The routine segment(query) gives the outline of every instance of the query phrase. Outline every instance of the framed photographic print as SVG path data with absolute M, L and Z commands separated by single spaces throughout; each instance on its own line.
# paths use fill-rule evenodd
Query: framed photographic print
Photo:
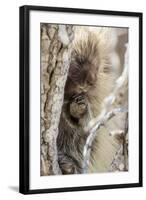
M 20 192 L 24 194 L 58 192 L 115 188 L 138 187 L 142 186 L 142 13 L 130 12 L 96 10 L 64 8 L 33 6 L 22 6 L 20 9 Z

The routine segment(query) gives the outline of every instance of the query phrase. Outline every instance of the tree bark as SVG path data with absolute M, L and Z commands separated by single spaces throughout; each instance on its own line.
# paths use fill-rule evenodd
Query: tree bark
M 71 47 L 71 43 L 73 39 L 73 29 L 71 25 L 59 25 L 41 24 L 41 176 L 45 175 L 62 174 L 58 164 L 58 154 L 57 150 L 56 139 L 58 135 L 58 128 L 63 101 L 64 95 L 64 88 L 67 77 L 69 67 L 70 59 Z

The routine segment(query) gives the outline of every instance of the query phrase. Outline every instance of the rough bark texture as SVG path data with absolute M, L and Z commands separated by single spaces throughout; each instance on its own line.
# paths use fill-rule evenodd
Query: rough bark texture
M 73 33 L 72 26 L 63 26 L 55 25 L 41 24 L 41 175 L 62 174 L 58 164 L 58 156 L 57 149 L 56 140 L 58 133 L 58 127 L 64 95 L 64 88 L 68 72 L 69 65 L 70 59 L 70 54 L 71 52 L 70 45 L 73 38 Z

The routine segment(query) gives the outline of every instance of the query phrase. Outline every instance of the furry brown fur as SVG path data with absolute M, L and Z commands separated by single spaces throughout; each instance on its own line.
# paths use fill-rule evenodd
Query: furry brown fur
M 72 45 L 72 49 L 71 62 L 67 80 L 65 90 L 64 102 L 61 115 L 59 127 L 59 134 L 57 140 L 58 147 L 59 153 L 59 165 L 62 170 L 63 174 L 82 173 L 83 149 L 86 141 L 87 135 L 84 131 L 84 128 L 88 123 L 91 118 L 98 116 L 101 110 L 101 105 L 104 99 L 110 92 L 113 86 L 114 76 L 112 72 L 112 65 L 110 59 L 110 54 L 113 48 L 110 36 L 113 30 L 109 28 L 94 28 L 94 30 L 84 27 L 75 27 L 75 38 Z M 103 134 L 98 134 L 97 138 L 96 138 L 92 147 L 91 155 L 90 166 L 89 172 L 94 172 L 107 171 L 111 162 L 117 146 L 116 141 L 108 135 L 107 130 L 103 128 L 100 132 Z

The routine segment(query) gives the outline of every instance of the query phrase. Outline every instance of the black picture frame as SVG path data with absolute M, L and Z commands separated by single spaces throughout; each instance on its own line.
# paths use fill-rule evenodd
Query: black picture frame
M 25 194 L 45 193 L 60 192 L 75 191 L 90 190 L 107 189 L 124 188 L 137 187 L 141 187 L 143 182 L 142 163 L 142 142 L 143 144 L 142 135 L 142 22 L 143 18 L 142 13 L 134 12 L 113 11 L 81 9 L 70 8 L 56 7 L 32 6 L 26 6 L 20 7 L 20 19 L 19 23 L 20 31 L 20 86 L 20 123 L 19 121 L 20 128 L 19 137 L 20 141 L 19 150 L 20 160 L 19 165 L 20 163 L 19 184 L 19 189 L 20 193 Z M 29 16 L 31 10 L 43 11 L 47 11 L 51 12 L 53 11 L 60 12 L 75 13 L 94 14 L 111 15 L 118 16 L 122 16 L 139 17 L 139 182 L 137 183 L 122 184 L 108 185 L 95 186 L 73 187 L 64 188 L 44 189 L 39 189 L 31 190 L 29 187 L 29 176 L 30 178 L 29 169 L 29 130 L 30 126 L 29 115 L 29 110 L 30 106 L 29 99 L 29 91 L 30 93 L 29 84 L 29 61 L 30 57 L 29 52 L 29 40 L 30 42 L 29 33 L 29 20 L 30 14 Z

